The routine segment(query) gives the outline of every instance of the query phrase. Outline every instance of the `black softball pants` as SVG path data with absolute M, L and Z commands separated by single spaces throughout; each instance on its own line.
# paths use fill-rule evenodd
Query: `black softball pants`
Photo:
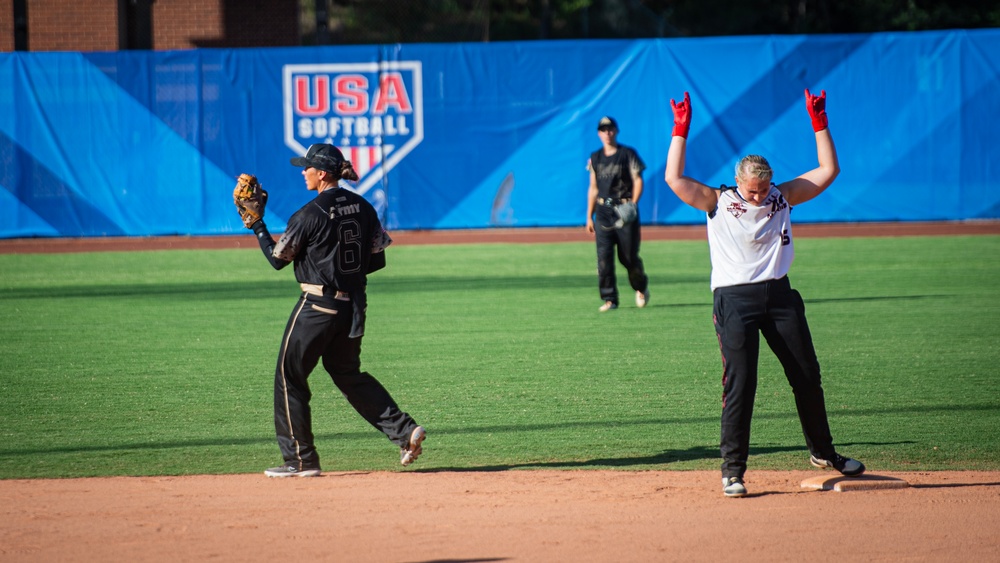
M 723 388 L 720 445 L 723 477 L 744 477 L 749 453 L 751 420 L 758 380 L 758 361 L 761 333 L 780 362 L 792 390 L 805 441 L 810 453 L 827 460 L 835 453 L 828 422 L 819 366 L 806 319 L 804 304 L 799 293 L 791 287 L 788 278 L 783 278 L 759 283 L 717 288 L 714 292 L 713 318 L 723 360 Z
M 362 417 L 400 447 L 404 447 L 417 423 L 406 413 L 402 411 L 384 387 L 369 373 L 360 371 L 361 338 L 348 338 L 352 321 L 352 306 L 349 300 L 315 296 L 303 293 L 287 323 L 277 361 L 274 390 L 274 418 L 277 440 L 285 463 L 303 469 L 320 468 L 319 457 L 315 447 L 311 421 L 309 375 L 322 358 L 324 368 L 347 400 Z
M 602 206 L 597 207 L 595 215 L 595 236 L 596 244 L 600 299 L 618 304 L 619 298 L 615 269 L 615 251 L 617 247 L 617 260 L 623 265 L 627 272 L 630 285 L 634 291 L 645 291 L 648 286 L 648 278 L 644 271 L 644 265 L 639 255 L 641 238 L 640 223 L 638 219 L 620 229 L 612 227 L 618 217 L 612 207 Z

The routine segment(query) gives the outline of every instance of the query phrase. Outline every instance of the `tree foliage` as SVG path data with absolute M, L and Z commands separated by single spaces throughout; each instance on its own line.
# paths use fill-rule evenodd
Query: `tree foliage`
M 678 37 L 747 35 L 847 33 L 1000 27 L 1000 0 L 856 0 L 849 2 L 830 0 L 302 0 L 303 44 L 347 44 L 498 41 L 549 39 Z

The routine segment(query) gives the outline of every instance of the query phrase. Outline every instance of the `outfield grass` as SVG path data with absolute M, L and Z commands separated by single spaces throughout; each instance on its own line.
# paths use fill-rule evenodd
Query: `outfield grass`
M 642 252 L 651 280 L 651 305 L 639 311 L 625 291 L 619 310 L 599 315 L 593 244 L 399 246 L 389 249 L 390 267 L 371 278 L 363 364 L 428 431 L 425 454 L 411 470 L 483 470 L 516 468 L 717 469 L 721 364 L 711 321 L 708 254 L 705 242 L 645 242 Z M 126 252 L 0 256 L 0 433 L 0 478 L 257 472 L 280 461 L 270 412 L 274 362 L 282 330 L 299 292 L 290 268 L 276 273 L 252 250 Z M 981 237 L 800 239 L 791 278 L 804 297 L 823 372 L 831 425 L 840 452 L 864 460 L 871 470 L 1000 470 L 1000 290 L 1000 236 Z M 397 470 L 399 451 L 354 413 L 320 368 L 312 376 L 314 429 L 325 470 Z M 750 469 L 804 469 L 807 457 L 790 390 L 776 361 L 765 346 L 752 435 Z

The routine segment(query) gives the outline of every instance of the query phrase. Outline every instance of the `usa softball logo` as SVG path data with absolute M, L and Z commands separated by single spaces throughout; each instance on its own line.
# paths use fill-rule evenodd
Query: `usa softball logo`
M 338 64 L 284 65 L 283 70 L 285 144 L 299 155 L 304 155 L 311 144 L 325 143 L 337 146 L 352 163 L 359 176 L 355 191 L 364 195 L 423 140 L 421 63 L 417 61 Z

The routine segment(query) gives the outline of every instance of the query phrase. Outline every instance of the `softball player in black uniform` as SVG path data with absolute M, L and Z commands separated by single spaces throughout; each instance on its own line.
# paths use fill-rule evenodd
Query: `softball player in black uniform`
M 637 205 L 643 190 L 642 174 L 646 166 L 635 150 L 617 142 L 618 126 L 613 118 L 605 116 L 599 121 L 598 130 L 603 146 L 592 154 L 588 163 L 590 174 L 586 228 L 588 232 L 595 233 L 598 265 L 599 291 L 603 303 L 598 311 L 604 312 L 618 308 L 619 298 L 615 270 L 615 247 L 617 246 L 618 259 L 626 269 L 630 285 L 636 292 L 636 305 L 641 308 L 646 306 L 649 298 L 648 281 L 639 252 L 641 239 L 640 224 L 637 214 L 633 221 L 620 226 L 615 225 L 619 218 L 615 206 L 630 202 Z
M 360 371 L 360 351 L 365 322 L 367 274 L 385 266 L 384 249 L 391 241 L 379 222 L 376 211 L 363 197 L 339 186 L 340 178 L 356 180 L 357 175 L 338 149 L 332 145 L 318 144 L 310 147 L 305 157 L 292 158 L 291 164 L 301 167 L 307 188 L 319 194 L 290 218 L 285 232 L 275 244 L 262 219 L 251 225 L 264 255 L 276 270 L 294 262 L 295 275 L 302 288 L 302 293 L 289 318 L 280 347 L 275 375 L 274 400 L 274 417 L 277 439 L 285 464 L 264 471 L 270 477 L 315 476 L 320 475 L 320 459 L 315 447 L 311 424 L 310 393 L 307 378 L 320 360 L 335 384 L 358 413 L 400 447 L 401 463 L 408 466 L 421 454 L 425 431 L 407 413 L 403 412 L 382 385 L 370 374 Z
M 708 236 L 712 266 L 711 283 L 714 295 L 713 318 L 723 360 L 723 401 L 720 444 L 724 495 L 736 497 L 748 494 L 743 480 L 749 451 L 751 419 L 757 384 L 760 333 L 779 360 L 794 394 L 799 417 L 813 466 L 834 468 L 849 477 L 863 474 L 864 464 L 836 453 L 829 428 L 819 367 L 800 294 L 791 287 L 787 275 L 795 253 L 790 220 L 791 207 L 817 197 L 834 181 L 840 170 L 825 110 L 825 91 L 818 97 L 805 90 L 806 102 L 815 133 L 819 167 L 777 186 L 771 183 L 772 171 L 766 159 L 755 154 L 742 158 L 736 167 L 736 187 L 723 186 L 719 191 L 684 175 L 691 107 L 688 92 L 680 104 L 670 100 L 676 121 L 666 164 L 665 180 L 682 201 L 707 213 Z

